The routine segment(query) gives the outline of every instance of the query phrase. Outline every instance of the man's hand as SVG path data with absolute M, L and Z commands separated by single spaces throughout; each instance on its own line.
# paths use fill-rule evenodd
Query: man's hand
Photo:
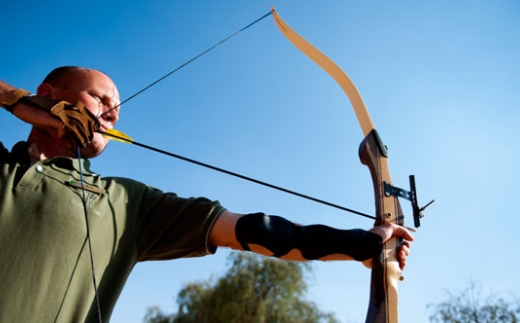
M 99 122 L 96 116 L 78 100 L 74 104 L 64 101 L 56 100 L 47 97 L 27 95 L 29 92 L 19 89 L 13 93 L 12 97 L 3 103 L 9 111 L 22 120 L 31 124 L 37 128 L 47 131 L 58 143 L 63 148 L 68 148 L 70 142 L 63 142 L 62 138 L 68 137 L 80 147 L 85 148 L 93 139 L 95 130 L 99 128 Z M 61 120 L 58 124 L 50 118 Z M 44 111 L 36 112 L 35 108 L 38 108 Z
M 410 253 L 410 248 L 411 246 L 410 241 L 414 241 L 414 238 L 407 229 L 401 226 L 390 223 L 386 223 L 375 227 L 369 231 L 382 237 L 383 243 L 385 243 L 392 237 L 399 237 L 403 238 L 402 244 L 400 245 L 399 250 L 397 257 L 401 269 L 404 269 L 406 265 L 406 260 Z M 372 264 L 364 263 L 366 267 L 371 267 Z

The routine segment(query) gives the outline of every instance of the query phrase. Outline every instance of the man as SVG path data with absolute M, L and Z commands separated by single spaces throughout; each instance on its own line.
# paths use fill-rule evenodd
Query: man
M 0 322 L 90 322 L 107 321 L 127 278 L 135 264 L 140 261 L 199 256 L 215 253 L 217 246 L 245 250 L 289 260 L 350 260 L 367 261 L 380 253 L 382 245 L 393 235 L 405 238 L 398 255 L 401 268 L 405 266 L 412 237 L 403 227 L 387 224 L 369 230 L 339 230 L 320 225 L 300 226 L 279 217 L 258 213 L 242 215 L 229 212 L 217 202 L 202 198 L 181 198 L 172 193 L 166 193 L 127 178 L 102 178 L 91 171 L 88 159 L 98 156 L 110 141 L 100 133 L 113 128 L 119 117 L 119 93 L 113 81 L 105 74 L 96 70 L 77 67 L 62 67 L 52 71 L 38 88 L 36 97 L 0 81 L 0 101 L 3 107 L 20 119 L 33 125 L 27 142 L 20 142 L 9 152 L 0 144 L 0 284 L 2 291 L 0 298 Z

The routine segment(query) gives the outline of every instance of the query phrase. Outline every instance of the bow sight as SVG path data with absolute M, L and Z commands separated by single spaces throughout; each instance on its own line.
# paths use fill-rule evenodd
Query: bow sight
M 417 229 L 420 225 L 420 218 L 424 217 L 423 211 L 436 200 L 432 200 L 423 207 L 418 207 L 417 196 L 414 174 L 409 176 L 410 188 L 410 192 L 403 189 L 393 186 L 389 182 L 384 181 L 384 187 L 385 197 L 394 196 L 403 198 L 411 201 L 413 212 L 414 225 Z

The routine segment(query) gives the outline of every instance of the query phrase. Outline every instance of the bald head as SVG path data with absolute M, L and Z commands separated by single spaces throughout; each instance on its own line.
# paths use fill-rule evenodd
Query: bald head
M 98 117 L 101 132 L 113 128 L 118 119 L 119 113 L 119 94 L 116 86 L 109 76 L 100 71 L 93 69 L 75 66 L 63 66 L 55 69 L 48 74 L 38 88 L 37 95 L 61 101 L 66 101 L 73 104 L 77 101 L 81 101 L 88 110 Z M 82 150 L 82 156 L 89 158 L 96 156 L 101 153 L 108 143 L 108 139 L 104 137 L 99 133 L 96 133 L 90 145 Z
M 81 81 L 80 83 L 89 82 L 90 80 L 89 75 L 93 72 L 100 73 L 104 75 L 108 78 L 107 74 L 101 71 L 77 66 L 61 66 L 51 71 L 44 79 L 42 83 L 47 83 L 55 87 L 58 87 L 62 89 L 68 89 L 70 86 L 70 82 L 73 78 L 76 82 Z

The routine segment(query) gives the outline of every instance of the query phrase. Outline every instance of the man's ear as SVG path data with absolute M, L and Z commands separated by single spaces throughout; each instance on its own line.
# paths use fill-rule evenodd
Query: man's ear
M 37 95 L 43 97 L 54 98 L 55 92 L 56 92 L 56 88 L 50 84 L 48 83 L 42 83 L 38 86 L 37 91 Z

